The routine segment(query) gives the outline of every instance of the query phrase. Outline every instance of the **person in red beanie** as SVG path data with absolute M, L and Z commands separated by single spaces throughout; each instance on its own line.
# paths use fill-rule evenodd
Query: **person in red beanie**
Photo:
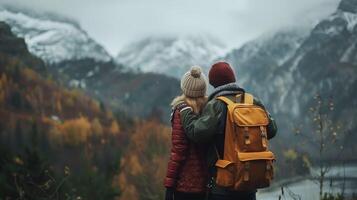
M 237 94 L 245 94 L 245 90 L 237 85 L 233 69 L 228 62 L 218 62 L 213 64 L 209 72 L 209 83 L 215 88 L 208 98 L 208 102 L 200 115 L 195 114 L 190 106 L 184 102 L 181 102 L 179 108 L 182 125 L 188 138 L 194 142 L 205 144 L 207 147 L 206 159 L 210 176 L 208 184 L 209 186 L 209 199 L 214 200 L 229 200 L 233 199 L 256 200 L 256 189 L 245 191 L 246 190 L 238 191 L 216 185 L 216 179 L 217 168 L 214 166 L 219 158 L 223 157 L 225 132 L 225 128 L 227 117 L 227 105 L 216 97 L 223 96 L 235 102 Z M 268 139 L 270 139 L 276 135 L 277 127 L 275 122 L 268 112 L 269 123 L 266 130 Z M 253 104 L 260 107 L 265 110 L 264 105 L 256 98 L 253 99 Z
M 212 86 L 216 88 L 220 86 L 225 85 L 229 83 L 233 83 L 236 82 L 235 75 L 232 69 L 228 63 L 226 62 L 218 62 L 213 65 L 212 66 L 209 72 L 209 82 Z

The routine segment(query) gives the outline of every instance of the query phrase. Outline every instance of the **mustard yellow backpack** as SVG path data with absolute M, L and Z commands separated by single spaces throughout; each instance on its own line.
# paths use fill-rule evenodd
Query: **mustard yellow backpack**
M 218 159 L 215 165 L 217 169 L 216 185 L 238 191 L 247 191 L 267 187 L 269 186 L 273 177 L 273 162 L 275 158 L 273 153 L 268 149 L 267 128 L 269 121 L 267 112 L 263 109 L 253 104 L 253 95 L 246 93 L 242 94 L 238 94 L 236 98 L 240 102 L 235 102 L 224 96 L 216 97 L 227 105 L 227 116 L 225 132 L 224 151 L 223 159 L 220 157 L 216 148 Z

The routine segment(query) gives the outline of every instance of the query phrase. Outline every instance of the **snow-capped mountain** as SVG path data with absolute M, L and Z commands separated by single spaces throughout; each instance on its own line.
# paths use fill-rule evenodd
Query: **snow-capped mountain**
M 76 24 L 69 21 L 59 20 L 52 16 L 41 16 L 36 13 L 31 13 L 31 12 L 0 7 L 0 21 L 4 21 L 10 25 L 13 32 L 19 37 L 24 38 L 28 47 L 30 52 L 51 64 L 69 60 L 77 60 L 89 58 L 98 61 L 102 61 L 106 62 L 112 59 L 111 57 L 103 47 L 95 41 L 83 30 Z
M 280 134 L 287 136 L 293 134 L 292 127 L 303 125 L 303 131 L 311 132 L 311 119 L 309 115 L 309 109 L 316 104 L 314 98 L 317 93 L 325 99 L 332 99 L 335 107 L 332 118 L 343 125 L 344 132 L 355 132 L 357 128 L 355 123 L 357 114 L 357 19 L 357 0 L 342 0 L 335 12 L 323 19 L 315 26 L 306 32 L 299 33 L 295 31 L 291 32 L 279 32 L 270 37 L 253 41 L 225 56 L 235 67 L 239 82 L 249 91 L 261 98 L 267 105 L 277 119 Z M 347 137 L 344 144 L 351 146 Z
M 79 24 L 70 20 L 63 16 L 58 16 L 52 13 L 36 13 L 31 10 L 26 10 L 15 8 L 0 8 L 0 21 L 4 21 L 5 26 L 10 27 L 12 32 L 18 37 L 18 40 L 9 39 L 8 47 L 3 51 L 14 52 L 13 49 L 23 49 L 20 60 L 26 63 L 29 61 L 33 62 L 32 54 L 40 58 L 37 63 L 32 63 L 29 65 L 35 70 L 41 74 L 45 71 L 51 74 L 54 79 L 59 82 L 68 87 L 80 88 L 90 95 L 109 106 L 113 110 L 123 112 L 136 117 L 146 117 L 155 114 L 165 120 L 171 111 L 169 106 L 170 102 L 179 92 L 179 83 L 175 78 L 171 78 L 164 75 L 149 73 L 133 73 L 128 70 L 124 70 L 125 66 L 115 63 L 111 56 L 81 28 Z M 146 103 L 142 105 L 142 100 L 146 98 Z M 148 95 L 153 98 L 147 99 Z
M 179 78 L 193 65 L 200 65 L 206 72 L 212 61 L 218 56 L 223 55 L 225 48 L 225 46 L 218 40 L 208 36 L 185 36 L 181 37 L 174 37 L 168 38 L 150 37 L 130 44 L 123 48 L 123 49 L 119 54 L 116 59 L 118 63 L 121 63 L 133 69 L 138 69 L 144 72 L 152 72 L 164 74 L 178 78 Z
M 307 26 L 303 26 L 299 27 L 287 27 L 275 32 L 267 33 L 256 39 L 246 43 L 243 46 L 228 53 L 223 59 L 231 63 L 236 70 L 239 81 L 241 85 L 249 89 L 259 86 L 256 80 L 264 79 L 264 77 L 260 77 L 256 79 L 251 77 L 252 73 L 257 76 L 264 75 L 260 72 L 266 72 L 273 71 L 278 68 L 294 55 L 296 50 L 300 47 L 301 44 L 308 35 L 312 28 Z M 221 58 L 216 60 L 222 60 Z M 270 74 L 264 74 L 265 76 Z

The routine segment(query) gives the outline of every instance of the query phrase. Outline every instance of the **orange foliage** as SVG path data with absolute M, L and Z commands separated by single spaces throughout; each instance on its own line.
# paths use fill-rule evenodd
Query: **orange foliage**
M 103 133 L 103 128 L 99 120 L 97 119 L 99 118 L 94 118 L 96 119 L 93 119 L 91 124 L 92 132 L 96 135 L 102 135 Z
M 23 78 L 24 77 L 27 81 L 38 80 L 39 77 L 37 73 L 32 70 L 28 68 L 25 68 L 21 70 L 21 74 Z
M 118 200 L 137 199 L 137 190 L 144 196 L 156 197 L 154 199 L 163 199 L 163 181 L 166 171 L 170 145 L 170 128 L 155 121 L 149 121 L 137 125 L 135 130 L 130 139 L 130 143 L 124 156 L 121 163 L 121 173 L 118 181 L 122 191 L 122 195 Z
M 67 120 L 62 124 L 58 126 L 59 131 L 62 133 L 63 141 L 64 143 L 72 145 L 77 145 L 82 144 L 87 141 L 87 139 L 91 132 L 91 125 L 86 117 L 80 117 L 76 119 Z
M 114 135 L 120 133 L 120 127 L 117 122 L 116 120 L 113 120 L 109 129 L 109 133 Z

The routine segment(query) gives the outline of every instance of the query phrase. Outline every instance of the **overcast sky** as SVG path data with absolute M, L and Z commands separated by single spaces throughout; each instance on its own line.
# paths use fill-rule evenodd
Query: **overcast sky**
M 209 34 L 221 40 L 227 47 L 232 48 L 238 47 L 243 43 L 268 31 L 271 31 L 283 26 L 296 24 L 301 25 L 315 22 L 333 12 L 336 8 L 339 0 L 0 0 L 1 1 L 41 11 L 48 11 L 53 12 L 73 18 L 79 22 L 83 29 L 87 31 L 93 38 L 103 45 L 111 54 L 116 55 L 126 44 L 144 37 L 153 36 L 161 36 L 194 35 Z

